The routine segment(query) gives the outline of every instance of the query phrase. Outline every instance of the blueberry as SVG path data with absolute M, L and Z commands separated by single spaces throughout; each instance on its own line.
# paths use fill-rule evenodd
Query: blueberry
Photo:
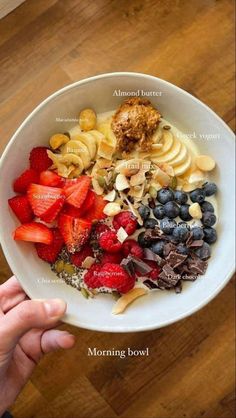
M 186 193 L 182 191 L 178 190 L 177 189 L 174 193 L 174 197 L 175 201 L 179 204 L 183 204 L 187 203 L 188 197 Z
M 214 183 L 206 183 L 203 187 L 206 196 L 210 196 L 214 195 L 217 191 L 218 189 L 216 184 Z
M 177 217 L 178 216 L 180 211 L 179 207 L 175 202 L 171 201 L 164 204 L 164 208 L 165 214 L 167 217 L 172 218 L 172 219 Z
M 201 208 L 202 212 L 208 212 L 206 211 L 214 213 L 214 209 L 213 205 L 209 202 L 208 201 L 204 201 L 201 205 Z
M 176 251 L 181 254 L 186 255 L 188 255 L 190 251 L 189 248 L 185 247 L 187 246 L 182 243 L 179 243 L 176 248 Z
M 151 219 L 147 219 L 144 223 L 144 228 L 149 229 L 149 228 L 154 229 L 156 225 L 157 227 L 158 225 L 158 221 L 155 219 L 149 218 Z
M 200 227 L 196 227 L 198 226 L 194 227 L 191 230 L 192 236 L 194 240 L 202 240 L 204 236 L 204 233 L 202 228 Z
M 201 220 L 204 226 L 210 227 L 214 225 L 216 222 L 216 216 L 211 212 L 204 212 Z
M 153 212 L 154 216 L 158 219 L 163 219 L 165 215 L 164 206 L 162 205 L 158 205 L 154 207 Z
M 196 189 L 191 192 L 190 193 L 190 198 L 193 203 L 202 203 L 205 199 L 205 191 L 203 189 L 199 188 Z
M 181 225 L 185 227 L 190 231 L 190 225 L 186 222 L 182 221 L 177 224 L 180 225 Z
M 157 199 L 160 203 L 164 204 L 170 201 L 173 201 L 174 199 L 174 195 L 172 191 L 173 190 L 167 189 L 169 188 L 164 188 L 160 190 L 159 190 L 157 194 Z
M 204 239 L 208 244 L 212 244 L 216 242 L 217 238 L 217 233 L 215 229 L 210 227 L 207 227 L 203 229 L 204 233 Z
M 168 235 L 173 233 L 174 228 L 177 226 L 176 221 L 172 219 L 169 219 L 166 217 L 160 221 L 160 228 L 164 233 Z
M 211 255 L 211 250 L 209 245 L 205 242 L 204 242 L 203 246 L 199 248 L 195 251 L 195 253 L 200 259 L 205 260 L 209 259 Z
M 154 253 L 160 256 L 161 256 L 163 255 L 164 243 L 165 245 L 164 241 L 159 241 L 157 242 L 152 244 L 152 246 L 150 248 Z
M 144 237 L 145 232 L 141 232 L 138 236 L 138 242 L 140 246 L 144 248 L 149 246 L 152 243 L 149 240 Z
M 186 221 L 190 221 L 192 218 L 190 214 L 189 213 L 189 209 L 190 205 L 186 204 L 180 206 L 180 213 L 179 215 L 182 220 Z
M 179 242 L 185 242 L 187 240 L 189 233 L 188 229 L 185 226 L 179 225 L 174 229 L 173 233 L 173 237 Z
M 150 214 L 150 208 L 148 206 L 142 205 L 138 208 L 138 211 L 142 219 L 145 220 L 149 218 Z

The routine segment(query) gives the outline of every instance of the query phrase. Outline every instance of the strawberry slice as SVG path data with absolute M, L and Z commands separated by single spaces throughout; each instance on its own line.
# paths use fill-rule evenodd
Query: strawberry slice
M 19 240 L 24 241 L 35 242 L 33 243 L 39 242 L 45 244 L 51 244 L 53 240 L 53 234 L 51 230 L 46 226 L 40 223 L 35 222 L 31 222 L 22 225 L 17 228 L 16 229 L 13 234 L 14 241 L 15 240 Z
M 78 218 L 74 218 L 71 216 L 64 214 L 60 214 L 59 219 L 58 225 L 61 233 L 67 246 L 69 252 L 73 253 L 81 248 L 87 241 L 89 237 L 91 229 L 91 222 L 83 219 Z
M 81 218 L 82 216 L 82 209 L 83 208 L 79 209 L 67 203 L 65 203 L 65 204 L 62 211 L 63 213 L 73 217 L 76 218 Z
M 17 193 L 26 193 L 28 186 L 32 183 L 38 183 L 39 181 L 39 174 L 33 169 L 27 169 L 14 181 L 13 186 L 13 190 Z
M 65 184 L 63 188 L 64 192 L 67 198 L 70 194 L 72 194 L 72 192 L 76 190 L 76 186 L 79 184 L 80 184 L 82 178 L 87 176 L 80 176 L 79 178 L 69 179 L 65 179 Z
M 48 222 L 52 222 L 56 217 L 62 207 L 65 198 L 63 190 L 60 188 L 50 187 L 41 185 L 31 184 L 28 189 L 27 193 L 29 202 L 30 202 L 32 208 L 35 215 L 43 219 Z
M 90 221 L 98 221 L 103 219 L 106 217 L 103 212 L 103 210 L 107 203 L 103 198 L 102 196 L 98 195 L 95 194 L 95 200 L 93 205 L 91 209 L 85 214 L 85 218 Z
M 63 209 L 63 213 L 67 213 L 66 214 L 76 218 L 80 218 L 84 216 L 82 215 L 86 215 L 86 212 L 93 206 L 95 199 L 95 193 L 91 190 L 89 190 L 87 194 L 87 196 L 81 208 L 78 208 L 67 203 L 65 205 Z
M 83 215 L 85 214 L 86 216 L 87 211 L 89 211 L 93 206 L 95 202 L 95 192 L 91 190 L 89 190 L 87 194 L 86 198 L 80 210 Z
M 40 173 L 39 182 L 42 185 L 53 187 L 63 187 L 65 181 L 63 177 L 60 176 L 54 172 L 50 170 L 46 170 Z M 33 183 L 35 183 L 34 181 Z
M 67 202 L 68 203 L 77 208 L 81 208 L 86 198 L 90 186 L 91 180 L 88 176 L 82 176 L 77 180 L 81 180 L 75 184 L 69 187 L 66 191 L 66 193 L 69 193 L 68 197 L 66 198 Z
M 30 153 L 29 161 L 30 159 L 30 167 L 35 170 L 39 173 L 43 171 L 48 169 L 52 164 L 52 161 L 48 156 L 47 152 L 48 148 L 46 147 L 34 147 Z
M 50 263 L 54 263 L 56 260 L 63 246 L 64 242 L 63 238 L 58 228 L 55 228 L 51 229 L 53 236 L 53 240 L 51 244 L 47 245 L 48 244 L 36 243 L 35 246 L 36 250 L 39 258 L 40 258 L 45 261 Z
M 32 221 L 34 217 L 34 215 L 31 207 L 28 201 L 27 196 L 23 195 L 21 196 L 15 196 L 8 200 L 9 205 L 21 223 L 27 223 Z

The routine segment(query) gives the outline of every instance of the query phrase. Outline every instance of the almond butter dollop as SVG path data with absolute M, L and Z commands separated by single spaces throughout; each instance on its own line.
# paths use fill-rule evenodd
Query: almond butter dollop
M 142 151 L 150 149 L 152 141 L 151 138 L 158 125 L 161 116 L 157 109 L 154 108 L 148 99 L 143 99 L 138 97 L 134 97 L 126 100 L 118 109 L 114 115 L 111 126 L 118 142 L 118 149 L 121 151 L 130 152 L 137 144 Z

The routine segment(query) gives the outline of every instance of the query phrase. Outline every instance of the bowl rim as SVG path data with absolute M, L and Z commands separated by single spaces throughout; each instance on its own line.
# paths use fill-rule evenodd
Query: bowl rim
M 5 158 L 11 146 L 18 134 L 24 127 L 34 116 L 38 111 L 55 98 L 76 87 L 82 84 L 86 84 L 104 78 L 127 77 L 135 77 L 144 78 L 162 83 L 189 97 L 195 103 L 205 109 L 208 113 L 210 112 L 226 130 L 233 141 L 234 139 L 234 133 L 226 123 L 209 107 L 203 102 L 183 89 L 167 81 L 155 76 L 143 73 L 135 72 L 111 72 L 109 73 L 104 73 L 82 79 L 67 85 L 57 90 L 42 101 L 37 105 L 23 121 L 11 137 L 2 154 L 0 161 L 0 172 L 4 162 Z M 182 313 L 176 316 L 171 319 L 165 320 L 157 324 L 153 324 L 149 326 L 119 326 L 114 329 L 112 326 L 87 324 L 73 318 L 69 315 L 65 315 L 62 319 L 63 322 L 82 328 L 90 330 L 104 332 L 121 333 L 149 331 L 161 328 L 174 323 L 188 317 L 196 312 L 212 301 L 227 284 L 235 272 L 235 266 L 233 258 L 231 265 L 224 279 L 214 291 L 193 308 L 188 309 Z M 7 261 L 11 269 L 18 279 L 25 293 L 32 299 L 35 299 L 28 291 L 25 286 L 15 273 L 12 267 L 14 263 L 6 245 L 0 234 L 0 243 Z

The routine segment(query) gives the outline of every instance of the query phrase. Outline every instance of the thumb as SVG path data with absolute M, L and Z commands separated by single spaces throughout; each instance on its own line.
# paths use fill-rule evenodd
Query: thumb
M 49 328 L 55 325 L 64 314 L 66 310 L 66 303 L 60 299 L 50 299 L 46 300 L 34 300 L 24 301 L 11 310 L 4 316 L 0 320 L 0 352 L 7 352 L 14 348 L 20 338 L 28 331 L 33 328 Z

